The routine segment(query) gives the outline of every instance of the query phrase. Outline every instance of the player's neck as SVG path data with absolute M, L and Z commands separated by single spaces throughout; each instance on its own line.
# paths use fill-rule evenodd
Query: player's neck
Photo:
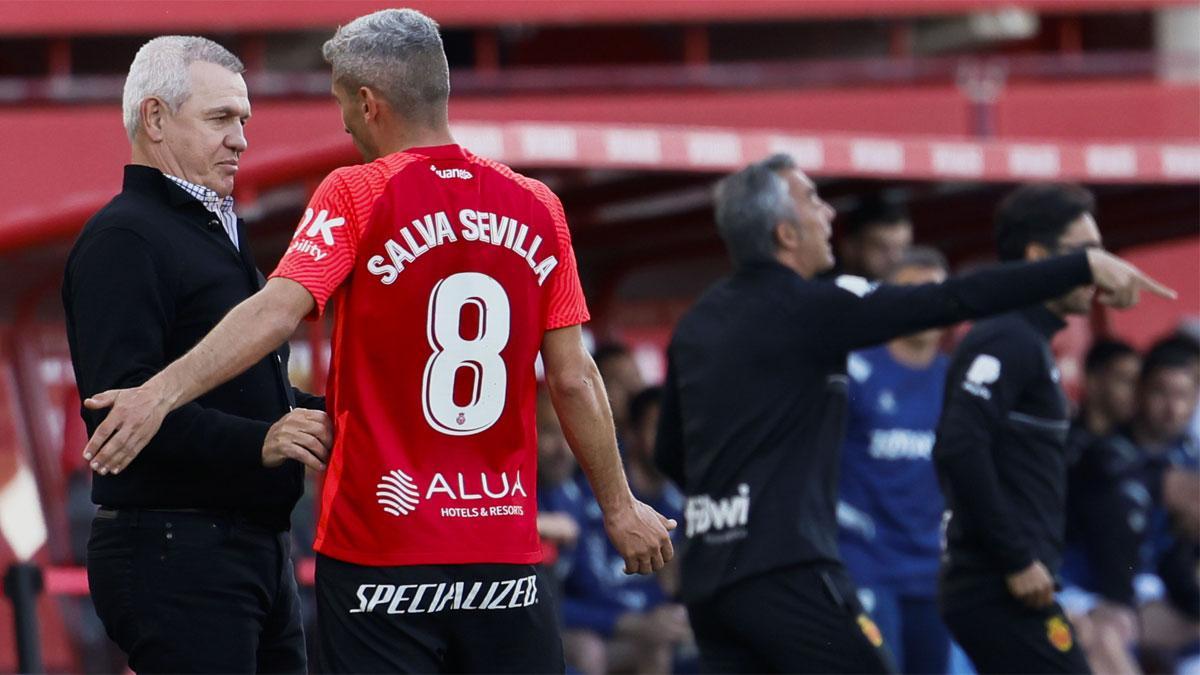
M 380 145 L 380 156 L 388 155 L 414 148 L 438 146 L 456 144 L 448 127 L 432 128 L 424 127 L 414 129 L 398 130 L 385 142 Z
M 892 358 L 903 365 L 916 369 L 921 369 L 930 365 L 936 357 L 938 352 L 938 343 L 934 341 L 901 338 L 887 343 L 887 349 Z

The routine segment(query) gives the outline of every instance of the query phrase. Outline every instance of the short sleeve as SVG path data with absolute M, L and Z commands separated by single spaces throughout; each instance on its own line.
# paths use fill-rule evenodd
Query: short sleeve
M 290 279 L 302 285 L 312 296 L 317 306 L 311 318 L 319 317 L 323 313 L 328 300 L 349 275 L 356 258 L 361 225 L 350 189 L 340 172 L 336 171 L 325 178 L 314 193 L 286 251 L 279 264 L 271 276 Z
M 547 190 L 546 205 L 553 219 L 558 243 L 559 263 L 548 279 L 549 304 L 544 329 L 549 330 L 586 323 L 590 318 L 579 277 L 578 270 L 564 211 L 558 198 Z

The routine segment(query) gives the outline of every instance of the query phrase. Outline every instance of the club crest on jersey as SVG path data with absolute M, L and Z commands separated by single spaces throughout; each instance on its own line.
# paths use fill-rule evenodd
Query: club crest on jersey
M 860 629 L 873 647 L 878 648 L 883 645 L 883 637 L 880 630 L 872 619 L 867 614 L 863 613 L 858 615 L 857 622 Z
M 434 473 L 427 483 L 423 485 L 416 479 L 400 469 L 394 469 L 382 475 L 376 487 L 375 498 L 385 512 L 393 516 L 407 516 L 417 510 L 421 504 L 437 496 L 453 501 L 478 502 L 528 497 L 519 471 L 501 472 L 497 475 L 481 472 L 477 474 L 457 472 L 452 474 Z M 444 507 L 439 512 L 442 517 L 484 517 L 506 515 L 524 515 L 523 504 L 501 504 L 492 506 L 470 507 Z
M 1061 652 L 1067 652 L 1073 647 L 1073 640 L 1069 624 L 1060 616 L 1054 616 L 1046 621 L 1047 633 L 1048 639 L 1053 646 Z

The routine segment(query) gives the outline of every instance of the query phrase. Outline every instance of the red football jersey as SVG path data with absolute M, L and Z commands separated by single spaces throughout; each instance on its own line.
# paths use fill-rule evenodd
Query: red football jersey
M 536 527 L 536 359 L 545 330 L 579 324 L 588 319 L 564 212 L 557 197 L 543 184 L 453 145 L 410 149 L 363 165 L 337 169 L 320 184 L 274 276 L 292 279 L 311 291 L 319 315 L 336 292 L 337 300 L 327 398 L 336 436 L 323 491 L 315 550 L 334 558 L 363 565 L 494 563 L 536 563 L 542 558 Z

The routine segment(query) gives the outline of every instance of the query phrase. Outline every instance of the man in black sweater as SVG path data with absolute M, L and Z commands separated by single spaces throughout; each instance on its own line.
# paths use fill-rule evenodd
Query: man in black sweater
M 880 633 L 862 608 L 837 552 L 836 495 L 846 404 L 848 352 L 929 328 L 1043 301 L 1092 282 L 1113 293 L 1116 304 L 1132 304 L 1140 287 L 1171 294 L 1125 263 L 1097 249 L 1036 263 L 1008 265 L 938 284 L 911 286 L 872 285 L 863 279 L 842 277 L 833 283 L 812 280 L 834 264 L 828 240 L 833 211 L 788 156 L 775 156 L 726 178 L 718 187 L 716 219 L 736 268 L 734 275 L 710 288 L 679 322 L 671 341 L 656 452 L 657 465 L 687 494 L 685 535 L 679 546 L 682 558 L 682 591 L 706 668 L 714 672 L 880 672 L 894 669 Z
M 92 500 L 99 506 L 88 547 L 88 570 L 92 599 L 110 637 L 127 653 L 132 670 L 155 672 L 306 672 L 306 663 L 298 596 L 289 547 L 289 514 L 303 491 L 304 465 L 322 470 L 331 436 L 323 399 L 298 392 L 287 383 L 287 349 L 281 349 L 218 389 L 171 414 L 142 455 L 122 471 L 94 473 Z M 124 118 L 133 149 L 121 192 L 87 223 L 69 255 L 62 291 L 70 350 L 81 397 L 142 383 L 191 348 L 233 307 L 256 291 L 264 281 L 251 257 L 242 222 L 233 214 L 231 192 L 239 158 L 246 146 L 243 126 L 250 113 L 240 60 L 218 45 L 202 38 L 169 36 L 150 41 L 136 55 L 125 87 Z M 106 411 L 82 410 L 90 434 L 104 418 Z
M 949 370 L 934 457 L 947 502 L 946 543 L 941 582 L 941 609 L 946 623 L 980 672 L 1088 672 L 1089 668 L 1062 608 L 1054 600 L 1064 535 L 1069 409 L 1049 342 L 1071 316 L 1089 312 L 1095 288 L 1081 285 L 1038 304 L 976 324 L 956 350 Z M 996 214 L 997 247 L 1002 261 L 1032 261 L 1101 250 L 1101 237 L 1093 216 L 1094 200 L 1085 189 L 1068 185 L 1026 185 L 1007 197 Z

